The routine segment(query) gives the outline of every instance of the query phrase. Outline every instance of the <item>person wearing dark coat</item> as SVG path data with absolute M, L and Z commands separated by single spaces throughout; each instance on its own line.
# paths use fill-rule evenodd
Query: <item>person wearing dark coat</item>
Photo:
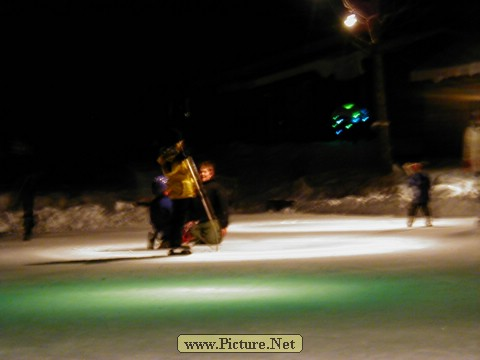
M 23 225 L 24 231 L 23 236 L 23 240 L 27 241 L 31 239 L 33 231 L 35 224 L 34 205 L 36 189 L 36 179 L 35 175 L 30 175 L 25 178 L 24 182 L 20 191 L 20 198 L 23 211 Z
M 11 143 L 11 154 L 14 160 L 16 169 L 15 173 L 18 174 L 18 180 L 19 185 L 18 196 L 15 207 L 16 206 L 20 205 L 23 211 L 23 241 L 30 241 L 33 235 L 33 230 L 36 225 L 36 218 L 34 212 L 35 199 L 37 191 L 40 174 L 38 166 L 38 160 L 32 144 L 22 139 L 17 139 Z
M 149 211 L 150 219 L 154 232 L 149 234 L 148 243 L 148 249 L 153 249 L 156 238 L 159 236 L 162 241 L 159 247 L 165 247 L 164 240 L 169 238 L 170 225 L 172 213 L 172 200 L 167 195 L 167 183 L 168 179 L 164 176 L 157 176 L 152 183 L 152 192 L 155 196 L 149 205 Z
M 407 224 L 408 228 L 412 226 L 416 215 L 419 209 L 421 209 L 426 219 L 426 226 L 428 227 L 432 226 L 431 216 L 431 212 L 429 207 L 431 182 L 429 176 L 423 170 L 423 165 L 420 163 L 412 163 L 404 165 L 405 170 L 409 176 L 407 180 L 407 184 L 412 190 L 412 199 L 407 211 L 408 217 Z
M 200 196 L 195 199 L 193 210 L 191 216 L 191 220 L 195 221 L 195 224 L 190 231 L 193 239 L 191 241 L 196 244 L 220 244 L 227 233 L 227 228 L 229 224 L 229 216 L 228 199 L 224 188 L 215 178 L 215 164 L 211 161 L 203 161 L 199 167 L 199 175 L 207 200 L 210 204 L 212 212 L 212 219 L 210 219 Z
M 151 187 L 153 198 L 146 199 L 142 199 L 136 202 L 137 205 L 148 207 L 149 213 L 150 223 L 152 227 L 152 231 L 148 233 L 147 249 L 157 249 L 156 243 L 157 239 L 160 241 L 157 248 L 163 248 L 168 247 L 168 239 L 170 232 L 170 225 L 173 205 L 172 204 L 172 200 L 168 197 L 167 186 L 168 179 L 165 176 L 161 175 L 155 177 L 152 182 Z

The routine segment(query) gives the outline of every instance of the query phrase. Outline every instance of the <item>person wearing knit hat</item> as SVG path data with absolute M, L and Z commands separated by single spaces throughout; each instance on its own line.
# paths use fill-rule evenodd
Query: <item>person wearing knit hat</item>
M 145 198 L 141 199 L 136 202 L 137 205 L 148 207 L 150 222 L 152 229 L 148 234 L 147 249 L 167 248 L 169 247 L 168 240 L 170 236 L 170 226 L 173 206 L 172 201 L 168 196 L 167 187 L 168 178 L 162 175 L 154 177 L 151 187 L 153 198 Z

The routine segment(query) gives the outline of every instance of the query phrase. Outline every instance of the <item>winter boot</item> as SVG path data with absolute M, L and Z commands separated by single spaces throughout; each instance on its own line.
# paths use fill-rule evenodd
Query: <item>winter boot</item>
M 152 232 L 148 232 L 148 236 L 147 249 L 150 250 L 154 249 L 154 243 L 158 233 L 156 231 Z
M 32 235 L 32 231 L 31 229 L 27 229 L 27 231 L 26 229 L 23 235 L 23 241 L 29 241 L 31 239 Z
M 161 242 L 158 248 L 161 249 L 167 249 L 171 247 L 169 242 L 164 240 L 164 241 Z
M 412 226 L 414 221 L 414 217 L 408 217 L 407 224 L 408 227 L 411 227 Z

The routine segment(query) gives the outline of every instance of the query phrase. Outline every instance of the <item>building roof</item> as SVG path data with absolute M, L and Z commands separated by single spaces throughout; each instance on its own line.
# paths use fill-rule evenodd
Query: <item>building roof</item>
M 475 35 L 468 38 L 459 36 L 455 38 L 452 33 L 449 41 L 444 42 L 442 47 L 435 51 L 435 48 L 432 52 L 432 55 L 426 62 L 410 73 L 410 81 L 414 82 L 427 81 L 440 82 L 446 79 L 467 76 L 474 76 L 480 74 L 480 40 Z

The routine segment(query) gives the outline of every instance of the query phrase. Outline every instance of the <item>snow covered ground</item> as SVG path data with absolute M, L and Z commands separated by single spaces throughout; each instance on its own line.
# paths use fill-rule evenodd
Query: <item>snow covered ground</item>
M 100 359 L 311 359 L 452 359 L 478 360 L 480 323 L 479 282 L 480 234 L 474 217 L 438 218 L 430 229 L 421 220 L 408 229 L 402 216 L 377 216 L 327 215 L 285 212 L 233 215 L 229 233 L 219 248 L 195 247 L 193 255 L 167 257 L 165 250 L 146 251 L 146 225 L 124 226 L 108 230 L 58 232 L 38 235 L 26 243 L 14 235 L 4 236 L 0 242 L 0 287 L 1 317 L 0 358 L 8 360 L 27 359 Z M 182 353 L 177 350 L 179 335 L 266 335 L 285 338 L 293 334 L 302 338 L 294 344 L 302 347 L 301 353 Z
M 406 186 L 405 175 L 400 169 L 386 175 L 371 174 L 354 169 L 348 170 L 325 171 L 318 174 L 285 179 L 284 174 L 257 176 L 250 175 L 260 171 L 253 168 L 250 173 L 235 178 L 219 175 L 219 179 L 226 187 L 229 192 L 232 214 L 246 214 L 271 212 L 277 204 L 282 212 L 295 213 L 358 215 L 387 215 L 405 217 L 411 194 L 410 189 Z M 146 208 L 135 205 L 135 200 L 150 196 L 150 181 L 158 172 L 150 171 L 136 174 L 139 186 L 128 191 L 93 191 L 80 193 L 73 196 L 67 193 L 53 192 L 37 196 L 35 202 L 37 225 L 35 229 L 36 234 L 77 231 L 105 230 L 128 226 L 141 226 L 149 223 Z M 458 167 L 444 167 L 430 168 L 426 167 L 433 183 L 431 207 L 434 218 L 480 216 L 480 178 Z M 22 211 L 11 206 L 15 201 L 16 193 L 2 193 L 0 197 L 0 235 L 19 234 L 22 230 Z

